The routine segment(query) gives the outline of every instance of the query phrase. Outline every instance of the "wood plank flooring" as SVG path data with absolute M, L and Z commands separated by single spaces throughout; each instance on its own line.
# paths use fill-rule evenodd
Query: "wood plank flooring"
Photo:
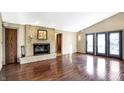
M 116 81 L 114 80 L 120 81 L 124 80 L 124 61 L 119 60 L 117 59 L 102 57 L 95 56 L 89 55 L 87 55 L 76 53 L 72 55 L 67 55 L 59 56 L 55 59 L 48 60 L 44 61 L 31 63 L 27 64 L 19 65 L 21 64 L 14 64 L 8 65 L 3 67 L 2 71 L 0 73 L 0 80 L 6 81 L 4 80 L 11 81 L 16 81 L 20 80 L 27 81 L 37 81 L 35 80 L 42 81 Z

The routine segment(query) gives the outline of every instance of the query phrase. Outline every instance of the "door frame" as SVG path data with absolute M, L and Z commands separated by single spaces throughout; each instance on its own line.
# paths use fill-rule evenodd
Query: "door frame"
M 106 58 L 107 54 L 107 39 L 108 35 L 107 37 L 107 32 L 99 32 L 97 33 L 96 34 L 96 55 L 99 56 L 105 56 Z M 105 54 L 103 53 L 98 53 L 98 35 L 100 34 L 105 34 Z
M 5 38 L 5 33 L 6 29 L 16 29 L 17 33 L 17 38 L 16 43 L 17 41 L 16 45 L 17 49 L 16 48 L 17 56 L 16 54 L 17 58 L 17 64 L 18 62 L 18 28 L 14 27 L 4 26 L 3 29 L 4 27 L 3 32 L 3 47 L 4 45 L 3 50 L 3 56 L 4 54 L 3 59 L 3 65 L 6 65 L 6 61 L 5 63 L 6 59 L 5 46 L 5 42 L 6 44 L 5 40 L 6 36 Z
M 95 51 L 94 52 L 95 48 L 94 50 L 95 46 L 94 42 L 95 44 L 94 40 L 95 42 L 95 38 L 94 35 L 95 37 L 94 33 L 86 33 L 85 37 L 86 35 L 86 47 L 85 45 L 86 49 L 86 54 L 89 54 L 94 55 Z M 87 36 L 89 35 L 93 35 L 93 52 L 88 52 L 87 49 Z
M 61 34 L 61 55 L 63 52 L 63 34 L 61 33 L 57 33 L 56 36 L 56 54 L 58 52 L 58 48 L 57 39 L 57 35 L 60 34 Z
M 108 32 L 108 57 L 112 57 L 122 59 L 122 30 L 118 30 L 120 31 L 114 31 Z M 110 33 L 119 33 L 119 42 L 120 40 L 119 45 L 119 56 L 115 55 L 111 55 L 110 52 L 110 40 L 109 36 L 110 38 Z

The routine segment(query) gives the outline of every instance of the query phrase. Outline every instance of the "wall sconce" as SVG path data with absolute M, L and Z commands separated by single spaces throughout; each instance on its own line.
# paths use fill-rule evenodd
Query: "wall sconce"
M 32 42 L 33 36 L 34 35 L 30 35 L 29 37 L 28 35 L 29 41 L 30 42 Z
M 29 38 L 32 39 L 33 39 L 33 35 L 30 35 Z
M 81 35 L 78 35 L 78 39 L 80 42 L 81 39 Z

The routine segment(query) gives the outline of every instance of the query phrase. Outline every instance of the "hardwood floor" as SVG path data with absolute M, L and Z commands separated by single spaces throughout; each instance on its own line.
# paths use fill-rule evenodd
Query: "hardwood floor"
M 0 73 L 0 80 L 9 80 L 14 81 L 21 80 L 25 81 L 26 80 L 39 80 L 52 81 L 50 80 L 57 81 L 95 81 L 101 81 L 116 80 L 121 81 L 119 80 L 124 80 L 124 61 L 123 61 L 116 59 L 109 58 L 103 57 L 98 57 L 90 55 L 85 55 L 77 53 L 76 54 L 70 55 L 59 56 L 55 59 L 47 60 L 48 61 L 37 62 L 26 64 L 21 65 L 19 64 L 14 64 L 8 65 L 3 67 L 2 71 Z

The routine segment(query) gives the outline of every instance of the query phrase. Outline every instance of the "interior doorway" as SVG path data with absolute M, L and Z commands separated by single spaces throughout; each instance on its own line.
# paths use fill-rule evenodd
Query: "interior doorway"
M 61 55 L 62 53 L 62 33 L 60 33 L 56 35 L 56 51 L 57 55 Z
M 16 63 L 17 63 L 17 29 L 5 28 L 5 65 Z

